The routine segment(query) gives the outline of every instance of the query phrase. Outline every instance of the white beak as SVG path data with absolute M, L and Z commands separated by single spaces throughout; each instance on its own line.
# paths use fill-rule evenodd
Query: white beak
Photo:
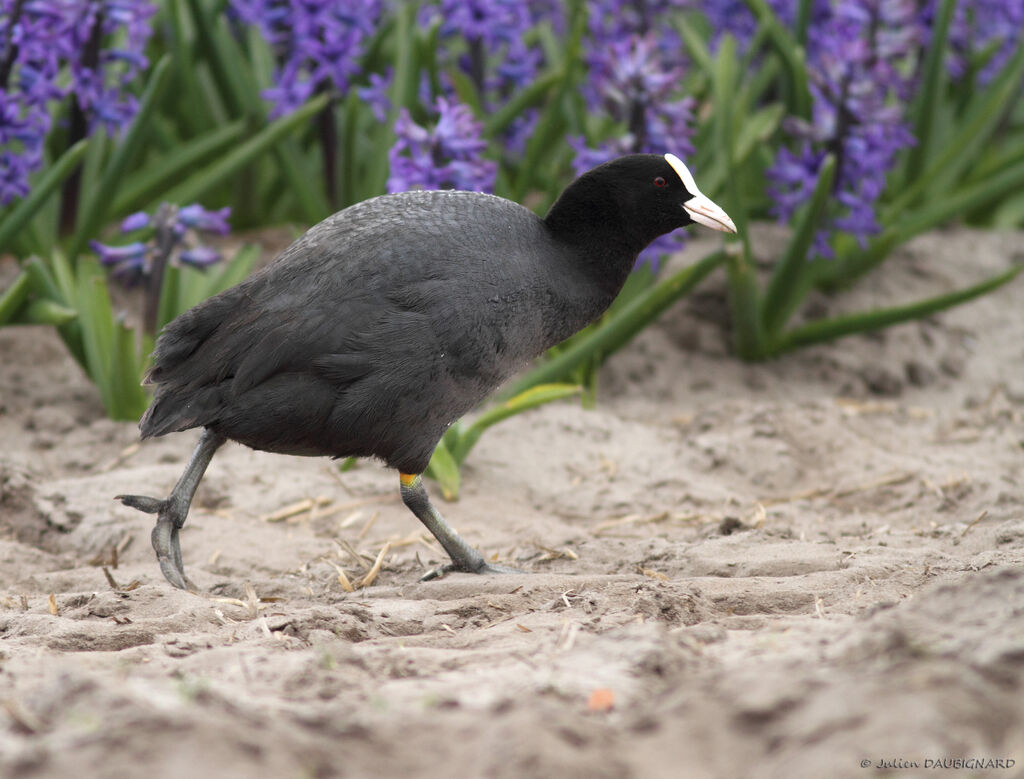
M 682 204 L 693 221 L 722 232 L 736 233 L 737 229 L 732 220 L 721 207 L 702 194 L 699 194 Z
M 679 176 L 687 190 L 693 197 L 682 205 L 693 221 L 719 231 L 736 233 L 737 229 L 731 219 L 722 208 L 701 193 L 696 184 L 691 173 L 682 161 L 673 154 L 665 154 L 665 159 Z

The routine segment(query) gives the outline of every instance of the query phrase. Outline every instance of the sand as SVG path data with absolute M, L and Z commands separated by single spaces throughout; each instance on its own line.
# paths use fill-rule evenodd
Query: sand
M 461 500 L 437 505 L 473 545 L 529 574 L 416 581 L 444 556 L 401 503 L 395 474 L 369 461 L 344 474 L 329 460 L 281 457 L 228 445 L 215 457 L 182 535 L 187 570 L 204 595 L 176 591 L 161 578 L 149 544 L 150 518 L 112 500 L 117 493 L 167 494 L 198 437 L 191 431 L 138 445 L 135 425 L 105 420 L 97 395 L 49 329 L 5 328 L 0 337 L 0 777 L 54 777 L 705 777 L 1022 776 L 1024 766 L 1024 279 L 972 304 L 932 318 L 749 366 L 729 357 L 723 282 L 715 276 L 605 366 L 595 411 L 566 401 L 508 420 L 484 436 L 464 469 Z M 852 293 L 811 301 L 816 314 L 897 303 L 970 283 L 1022 259 L 1024 234 L 956 230 L 919 237 Z M 754 233 L 760 254 L 769 258 L 785 236 L 767 225 Z M 364 579 L 387 544 L 379 571 L 369 586 L 348 593 L 339 581 Z M 303 500 L 315 506 L 274 522 L 267 516 Z M 711 245 L 697 240 L 680 262 L 692 261 Z

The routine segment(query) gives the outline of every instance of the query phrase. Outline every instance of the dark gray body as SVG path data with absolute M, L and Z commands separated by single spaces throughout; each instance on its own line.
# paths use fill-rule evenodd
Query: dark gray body
M 599 316 L 609 306 L 623 280 L 602 278 L 581 251 L 553 237 L 546 223 L 527 209 L 503 198 L 463 192 L 411 192 L 372 199 L 345 209 L 309 230 L 270 265 L 240 284 L 184 313 L 165 328 L 157 343 L 150 380 L 157 385 L 155 402 L 139 424 L 144 438 L 200 426 L 259 450 L 298 455 L 376 456 L 405 473 L 422 473 L 443 431 L 529 361 Z

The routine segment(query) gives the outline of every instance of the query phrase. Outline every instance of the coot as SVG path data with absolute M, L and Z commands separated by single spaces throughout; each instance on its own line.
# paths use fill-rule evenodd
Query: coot
M 158 516 L 151 538 L 164 576 L 177 588 L 195 588 L 184 573 L 178 535 L 197 487 L 215 451 L 229 438 L 258 450 L 292 455 L 377 457 L 400 472 L 401 498 L 448 552 L 452 562 L 442 569 L 481 573 L 511 570 L 490 564 L 450 528 L 431 503 L 420 477 L 445 430 L 529 361 L 598 318 L 617 296 L 640 251 L 658 236 L 694 222 L 732 233 L 736 228 L 724 211 L 701 193 L 684 163 L 672 155 L 626 155 L 581 175 L 563 192 L 544 219 L 514 202 L 491 195 L 459 191 L 415 191 L 382 196 L 349 207 L 313 227 L 263 270 L 179 316 L 165 327 L 157 341 L 147 382 L 155 385 L 155 400 L 139 422 L 143 439 L 198 427 L 204 429 L 187 467 L 168 499 L 118 495 L 124 504 Z

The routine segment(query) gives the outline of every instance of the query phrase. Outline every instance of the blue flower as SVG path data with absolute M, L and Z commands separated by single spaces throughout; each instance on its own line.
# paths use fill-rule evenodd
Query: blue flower
M 270 115 L 275 117 L 294 111 L 314 93 L 325 89 L 345 93 L 354 79 L 362 73 L 362 59 L 367 41 L 375 31 L 383 9 L 383 0 L 348 0 L 344 3 L 333 0 L 230 0 L 229 9 L 239 21 L 257 26 L 274 49 L 280 64 L 274 75 L 275 86 L 265 91 L 262 96 L 274 105 Z
M 781 147 L 768 174 L 774 214 L 785 223 L 811 195 L 827 153 L 834 155 L 837 165 L 833 188 L 835 207 L 814 242 L 815 253 L 822 257 L 834 256 L 829 239 L 837 230 L 855 236 L 862 245 L 880 229 L 875 214 L 875 204 L 884 189 L 885 180 L 898 151 L 915 143 L 901 106 L 913 87 L 911 75 L 923 33 L 912 0 L 841 0 L 835 3 L 814 4 L 814 24 L 809 28 L 808 53 L 812 114 L 810 122 L 790 118 L 782 125 L 794 142 L 792 148 Z
M 93 0 L 89 3 L 72 0 L 0 0 L 0 144 L 4 145 L 3 172 L 0 176 L 0 206 L 27 194 L 29 176 L 42 164 L 42 146 L 50 128 L 55 106 L 71 94 L 87 120 L 90 132 L 100 127 L 114 133 L 130 122 L 137 109 L 137 101 L 127 88 L 147 63 L 142 53 L 152 32 L 148 20 L 155 11 L 154 3 L 119 0 Z
M 142 229 L 149 226 L 151 222 L 150 216 L 144 212 L 137 212 L 125 218 L 121 224 L 121 229 L 122 233 L 127 233 Z
M 196 242 L 196 233 L 215 233 L 223 235 L 231 231 L 227 221 L 231 209 L 208 210 L 196 203 L 179 208 L 164 202 L 152 216 L 144 212 L 137 212 L 125 218 L 121 224 L 121 232 L 126 233 L 150 227 L 154 228 L 154 238 L 145 242 L 138 241 L 121 246 L 109 246 L 96 241 L 90 242 L 90 246 L 98 255 L 101 263 L 111 268 L 114 276 L 127 286 L 132 286 L 150 275 L 154 266 L 162 267 L 169 262 L 189 265 L 202 269 L 221 260 L 221 254 L 216 250 Z
M 515 93 L 533 82 L 543 70 L 545 59 L 537 36 L 530 34 L 539 24 L 551 25 L 557 29 L 564 27 L 564 12 L 562 4 L 553 0 L 440 0 L 422 7 L 419 17 L 421 26 L 426 27 L 436 24 L 442 45 L 439 50 L 440 66 L 459 70 L 473 82 L 487 112 L 497 111 Z M 502 148 L 509 156 L 522 154 L 540 113 L 535 109 L 528 109 L 503 129 Z M 441 82 L 442 94 L 454 100 L 456 94 L 449 84 Z
M 181 208 L 178 212 L 177 219 L 180 224 L 193 229 L 225 235 L 231 231 L 227 220 L 231 212 L 230 206 L 214 211 L 205 210 L 200 204 L 192 204 Z
M 204 246 L 198 246 L 182 251 L 178 256 L 179 262 L 195 267 L 204 268 L 221 260 L 222 256 L 220 252 L 210 247 Z
M 741 51 L 745 51 L 751 42 L 758 27 L 757 20 L 744 0 L 715 0 L 715 2 L 700 3 L 699 9 L 708 19 L 712 33 L 711 48 L 715 51 L 724 34 L 730 34 L 735 38 Z M 794 24 L 797 12 L 798 0 L 767 0 L 767 4 L 783 24 L 790 27 Z
M 482 125 L 465 105 L 439 97 L 432 107 L 437 118 L 430 128 L 415 123 L 406 109 L 401 109 L 394 129 L 398 138 L 389 153 L 390 173 L 387 185 L 389 193 L 411 189 L 458 189 L 492 192 L 497 171 L 497 164 L 480 156 L 486 149 L 486 143 L 482 138 Z
M 986 84 L 996 76 L 1006 62 L 1019 47 L 1024 44 L 1024 0 L 961 0 L 956 5 L 949 33 L 948 70 L 954 78 L 959 80 L 968 74 L 968 65 L 973 56 L 994 45 L 995 51 L 991 58 L 978 75 L 980 83 Z M 930 32 L 938 6 L 938 0 L 927 0 L 921 13 L 924 26 Z
M 149 247 L 146 243 L 137 242 L 118 247 L 104 245 L 96 241 L 90 241 L 90 247 L 97 253 L 102 264 L 109 267 L 116 278 L 127 286 L 132 286 L 139 282 L 148 272 L 149 264 Z

